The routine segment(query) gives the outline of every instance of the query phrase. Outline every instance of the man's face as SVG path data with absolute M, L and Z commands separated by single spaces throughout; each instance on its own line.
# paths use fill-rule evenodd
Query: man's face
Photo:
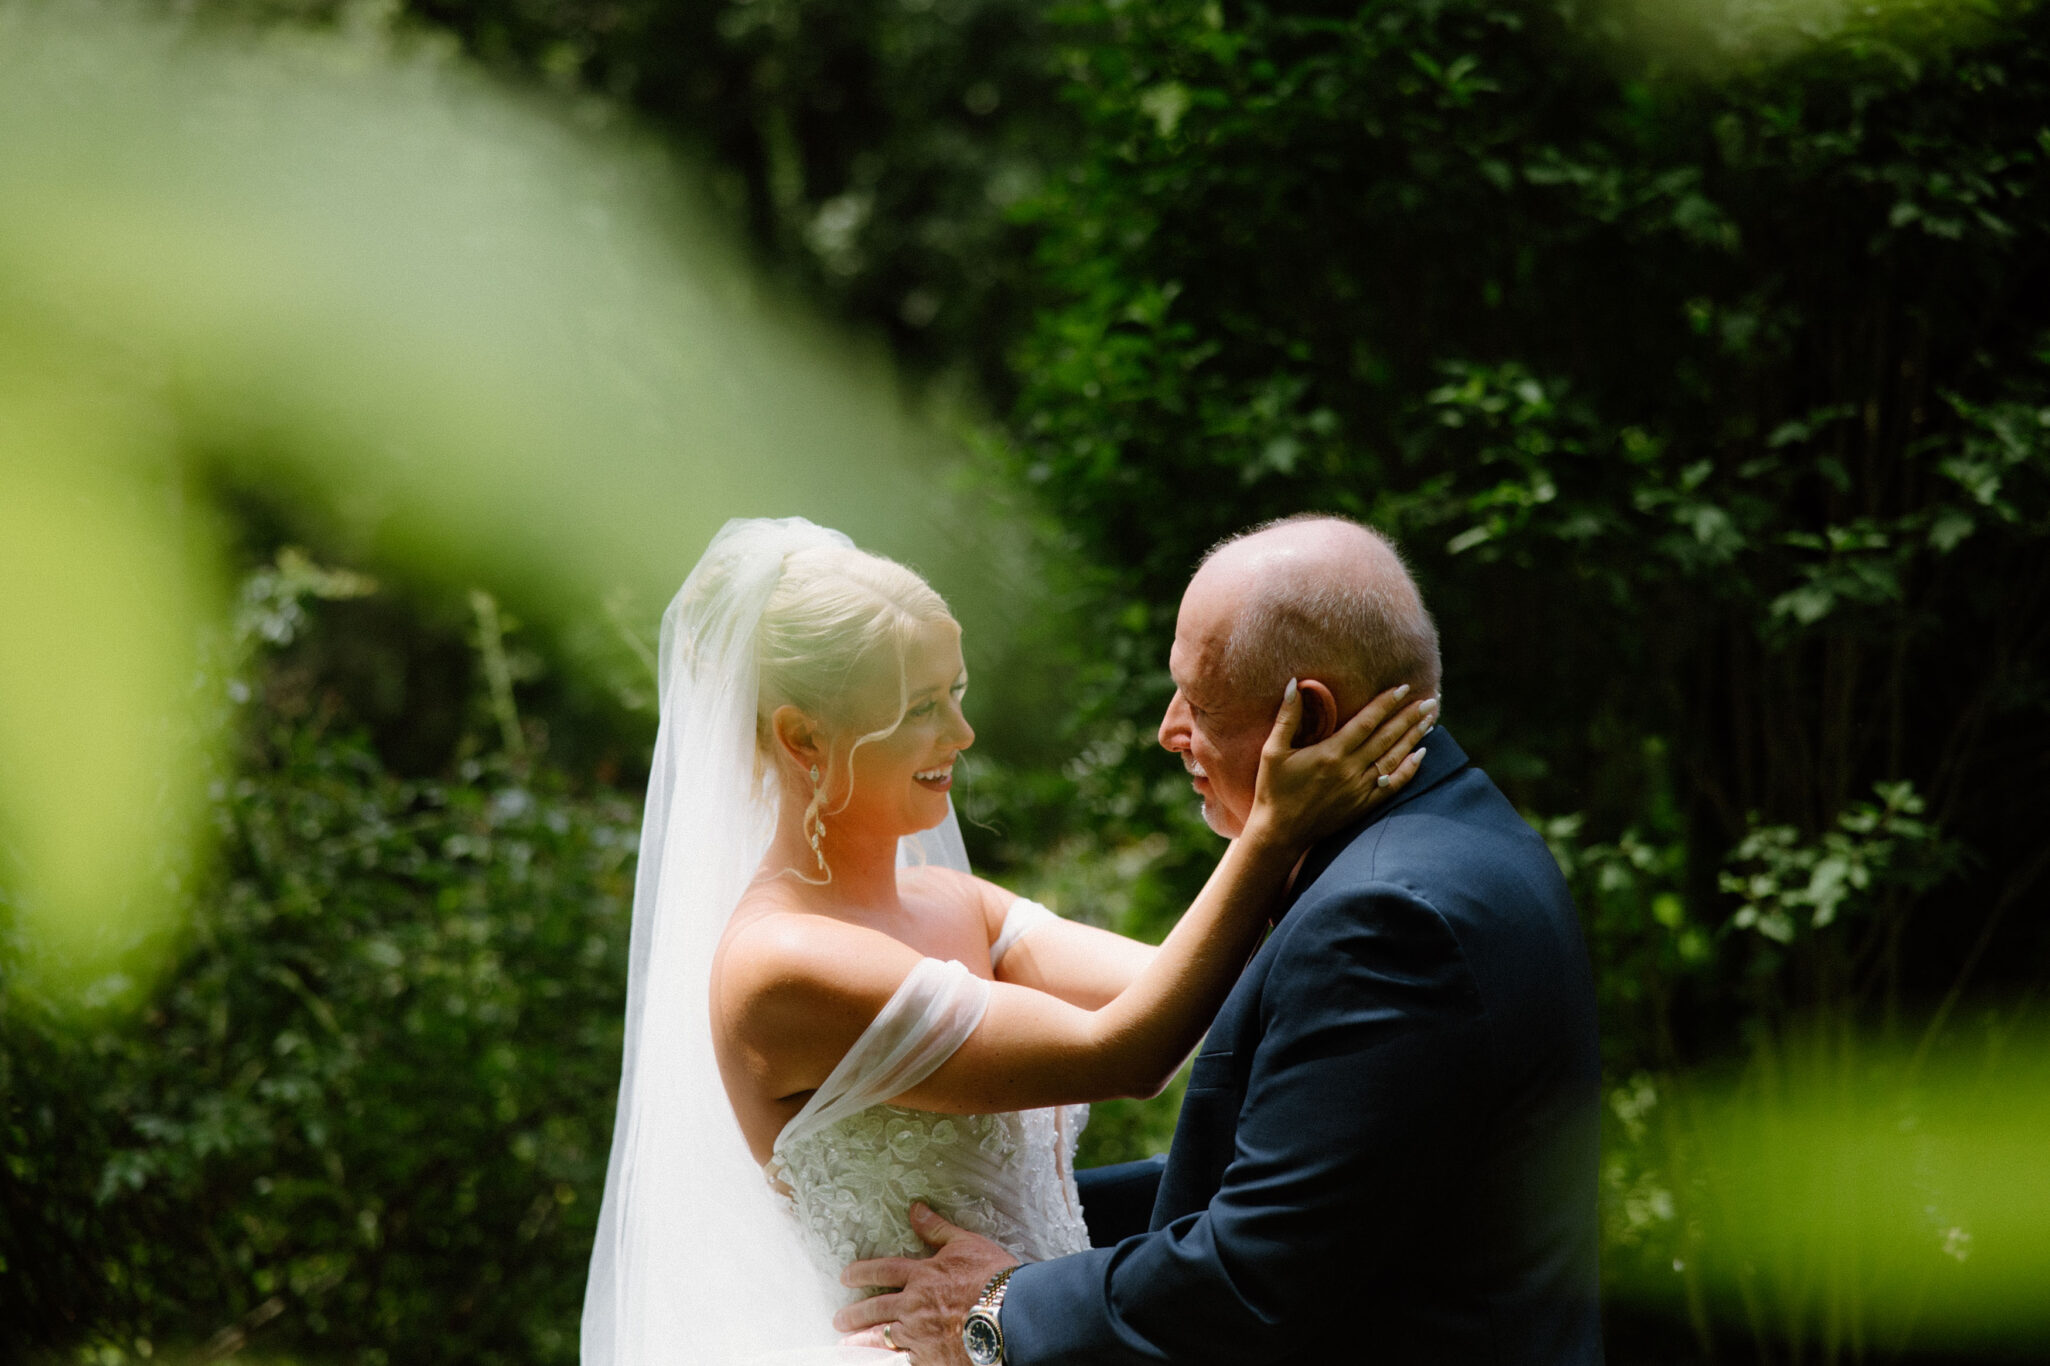
M 1253 803 L 1261 752 L 1281 699 L 1237 696 L 1226 678 L 1221 665 L 1239 595 L 1229 573 L 1219 573 L 1219 561 L 1199 571 L 1183 598 L 1168 666 L 1176 688 L 1158 732 L 1159 744 L 1181 757 L 1202 800 L 1205 821 L 1217 834 L 1234 839 L 1242 832 Z

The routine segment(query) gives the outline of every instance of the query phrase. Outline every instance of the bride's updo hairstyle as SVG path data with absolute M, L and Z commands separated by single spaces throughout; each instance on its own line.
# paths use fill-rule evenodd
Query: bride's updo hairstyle
M 889 559 L 846 546 L 821 545 L 790 553 L 764 608 L 756 638 L 759 678 L 756 720 L 758 765 L 780 773 L 771 717 L 779 706 L 792 705 L 831 731 L 856 736 L 844 756 L 862 743 L 890 734 L 901 721 L 909 699 L 905 696 L 905 655 L 920 626 L 953 618 L 945 602 L 917 573 Z M 878 680 L 888 681 L 894 673 L 899 698 L 893 714 L 870 711 Z

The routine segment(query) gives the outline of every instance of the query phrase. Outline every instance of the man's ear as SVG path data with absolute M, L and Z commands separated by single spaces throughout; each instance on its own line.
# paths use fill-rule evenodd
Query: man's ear
M 1298 729 L 1292 743 L 1297 748 L 1318 743 L 1332 735 L 1340 727 L 1336 699 L 1327 685 L 1314 679 L 1299 679 L 1298 683 L 1302 702 L 1302 713 Z

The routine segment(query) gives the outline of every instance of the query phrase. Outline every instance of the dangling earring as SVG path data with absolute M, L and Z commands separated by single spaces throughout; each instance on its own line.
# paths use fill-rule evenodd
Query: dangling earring
M 809 771 L 813 789 L 812 798 L 804 817 L 804 827 L 808 841 L 822 874 L 828 871 L 822 848 L 822 841 L 825 827 L 821 810 L 824 794 L 824 789 L 820 769 L 815 763 Z

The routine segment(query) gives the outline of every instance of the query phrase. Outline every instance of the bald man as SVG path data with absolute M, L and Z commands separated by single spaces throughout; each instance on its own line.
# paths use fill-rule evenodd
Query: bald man
M 1288 905 L 1221 1010 L 1197 1058 L 1147 1230 L 1108 1247 L 1021 1268 L 1002 1248 L 915 1208 L 914 1223 L 937 1250 L 930 1260 L 891 1268 L 892 1341 L 919 1366 L 1094 1366 L 1098 1363 L 1420 1363 L 1429 1366 L 1553 1366 L 1601 1362 L 1596 1274 L 1597 1046 L 1591 976 L 1574 908 L 1549 850 L 1442 727 L 1410 784 L 1361 823 L 1313 848 L 1297 871 Z M 1373 530 L 1335 517 L 1294 517 L 1215 546 L 1185 590 L 1169 664 L 1176 689 L 1160 728 L 1160 743 L 1181 758 L 1215 832 L 1235 838 L 1250 809 L 1261 743 L 1288 680 L 1301 680 L 1304 744 L 1322 740 L 1382 689 L 1400 684 L 1435 693 L 1440 673 L 1436 629 L 1394 547 Z

